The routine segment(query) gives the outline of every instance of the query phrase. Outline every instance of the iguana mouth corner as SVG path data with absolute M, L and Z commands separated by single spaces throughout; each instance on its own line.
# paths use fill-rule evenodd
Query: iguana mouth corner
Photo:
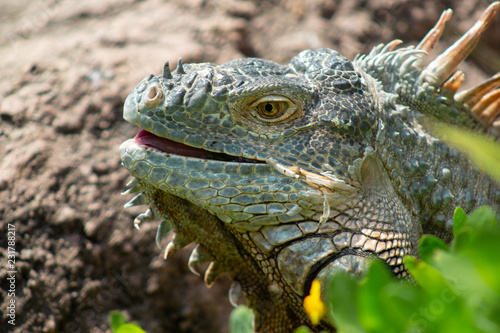
M 432 234 L 450 242 L 454 208 L 460 205 L 467 213 L 482 205 L 500 206 L 500 187 L 471 164 L 465 155 L 443 143 L 428 126 L 428 120 L 441 121 L 497 136 L 500 126 L 500 74 L 468 90 L 458 91 L 465 75 L 455 69 L 471 51 L 500 8 L 500 2 L 493 2 L 473 28 L 442 54 L 430 62 L 427 54 L 437 43 L 451 12 L 445 11 L 436 25 L 419 45 L 399 48 L 400 40 L 377 46 L 369 54 L 357 56 L 352 62 L 331 49 L 304 50 L 285 65 L 258 58 L 238 59 L 219 65 L 207 63 L 183 64 L 180 59 L 174 72 L 167 62 L 160 76 L 151 75 L 141 81 L 124 103 L 124 119 L 142 129 L 135 138 L 124 142 L 120 148 L 122 163 L 134 177 L 125 193 L 138 193 L 126 206 L 148 205 L 149 209 L 134 220 L 137 226 L 143 221 L 161 219 L 157 237 L 158 245 L 170 229 L 176 233 L 164 251 L 167 257 L 191 242 L 198 243 L 189 260 L 189 268 L 198 275 L 201 262 L 212 262 L 204 275 L 208 286 L 222 272 L 226 272 L 237 284 L 231 288 L 230 299 L 235 303 L 242 294 L 255 313 L 255 330 L 263 332 L 291 332 L 302 324 L 314 328 L 301 305 L 314 279 L 325 282 L 330 274 L 340 271 L 362 274 L 371 261 L 378 258 L 386 262 L 396 276 L 407 276 L 403 260 L 404 255 L 418 256 L 418 242 L 423 233 Z M 324 320 L 313 329 L 335 331 L 334 324 Z

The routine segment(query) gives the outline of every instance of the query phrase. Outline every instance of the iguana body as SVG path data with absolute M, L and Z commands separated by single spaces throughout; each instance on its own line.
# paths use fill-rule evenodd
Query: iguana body
M 166 63 L 162 75 L 145 78 L 128 97 L 124 107 L 124 119 L 144 129 L 134 139 L 126 141 L 120 148 L 123 164 L 135 178 L 131 192 L 141 192 L 127 206 L 149 204 L 150 209 L 135 220 L 162 219 L 158 239 L 172 227 L 176 233 L 166 250 L 166 256 L 192 242 L 199 243 L 190 258 L 190 268 L 196 272 L 200 263 L 211 261 L 204 280 L 210 285 L 218 274 L 225 271 L 237 282 L 256 314 L 255 330 L 265 332 L 289 332 L 301 325 L 312 325 L 301 305 L 314 279 L 324 281 L 330 273 L 341 270 L 361 274 L 371 258 L 382 258 L 399 277 L 407 275 L 402 260 L 404 255 L 417 255 L 418 240 L 423 233 L 430 233 L 450 241 L 453 210 L 457 205 L 468 211 L 485 204 L 499 207 L 500 187 L 478 171 L 460 152 L 447 146 L 430 133 L 427 119 L 435 119 L 485 132 L 494 132 L 500 107 L 500 75 L 495 76 L 475 89 L 456 94 L 464 75 L 453 71 L 471 50 L 500 7 L 500 3 L 494 3 L 464 38 L 431 63 L 424 66 L 426 52 L 435 45 L 452 11 L 446 11 L 436 26 L 417 47 L 395 49 L 399 41 L 376 47 L 369 55 L 357 57 L 352 63 L 331 49 L 306 50 L 292 59 L 288 66 L 261 59 L 238 59 L 219 66 L 207 63 L 183 65 L 180 61 L 173 73 Z M 324 321 L 316 329 L 334 330 L 332 324 Z M 231 292 L 233 299 L 237 293 L 236 286 Z

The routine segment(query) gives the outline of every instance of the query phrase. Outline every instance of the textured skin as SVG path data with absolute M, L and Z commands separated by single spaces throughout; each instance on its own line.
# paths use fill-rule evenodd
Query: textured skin
M 192 271 L 203 261 L 213 261 L 204 277 L 209 286 L 220 272 L 226 271 L 240 285 L 231 291 L 234 300 L 239 287 L 256 313 L 255 329 L 264 332 L 290 332 L 301 324 L 312 326 L 301 305 L 314 279 L 324 282 L 328 274 L 340 270 L 361 274 L 372 257 L 384 259 L 397 276 L 407 276 L 402 260 L 404 255 L 417 256 L 418 240 L 423 233 L 434 234 L 450 242 L 453 210 L 458 205 L 468 212 L 484 204 L 499 207 L 500 188 L 474 167 L 460 152 L 447 146 L 432 134 L 429 119 L 438 119 L 485 132 L 491 124 L 480 123 L 470 111 L 474 104 L 464 102 L 450 91 L 451 82 L 437 79 L 432 67 L 422 65 L 426 52 L 409 47 L 393 50 L 397 43 L 393 42 L 351 62 L 333 50 L 302 51 L 287 66 L 261 59 L 239 59 L 218 66 L 206 63 L 181 65 L 171 74 L 167 64 L 162 75 L 146 77 L 126 99 L 123 118 L 145 130 L 121 145 L 122 162 L 136 179 L 130 192 L 142 192 L 127 205 L 149 204 L 150 209 L 135 221 L 161 219 L 159 239 L 172 228 L 176 234 L 166 250 L 167 256 L 193 241 L 199 244 L 189 260 Z M 316 329 L 335 330 L 330 323 L 323 321 Z

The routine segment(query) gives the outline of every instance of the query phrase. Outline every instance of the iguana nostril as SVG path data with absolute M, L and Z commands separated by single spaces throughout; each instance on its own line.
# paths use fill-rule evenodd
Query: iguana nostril
M 160 103 L 163 99 L 163 93 L 161 89 L 155 85 L 152 85 L 147 92 L 145 104 L 149 107 L 153 107 L 159 105 Z
M 152 100 L 153 99 L 155 98 L 158 93 L 158 89 L 154 86 L 149 90 L 148 97 L 148 98 Z

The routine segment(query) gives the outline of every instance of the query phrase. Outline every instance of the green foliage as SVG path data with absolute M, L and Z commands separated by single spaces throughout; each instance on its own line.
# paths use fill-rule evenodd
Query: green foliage
M 497 141 L 485 135 L 482 135 L 472 131 L 441 123 L 436 126 L 435 134 L 451 146 L 465 153 L 476 166 L 495 180 L 500 181 L 500 146 Z
M 113 333 L 146 333 L 140 326 L 134 323 L 128 323 L 126 318 L 122 312 L 118 311 L 111 311 L 109 314 L 110 323 L 111 329 Z
M 335 274 L 327 287 L 331 319 L 336 325 L 339 332 L 500 332 L 500 224 L 494 212 L 489 207 L 481 207 L 468 217 L 459 207 L 454 213 L 454 240 L 450 247 L 434 236 L 423 236 L 418 247 L 422 258 L 405 257 L 405 265 L 416 283 L 398 281 L 393 277 L 382 262 L 373 262 L 364 278 L 358 279 L 346 274 Z

